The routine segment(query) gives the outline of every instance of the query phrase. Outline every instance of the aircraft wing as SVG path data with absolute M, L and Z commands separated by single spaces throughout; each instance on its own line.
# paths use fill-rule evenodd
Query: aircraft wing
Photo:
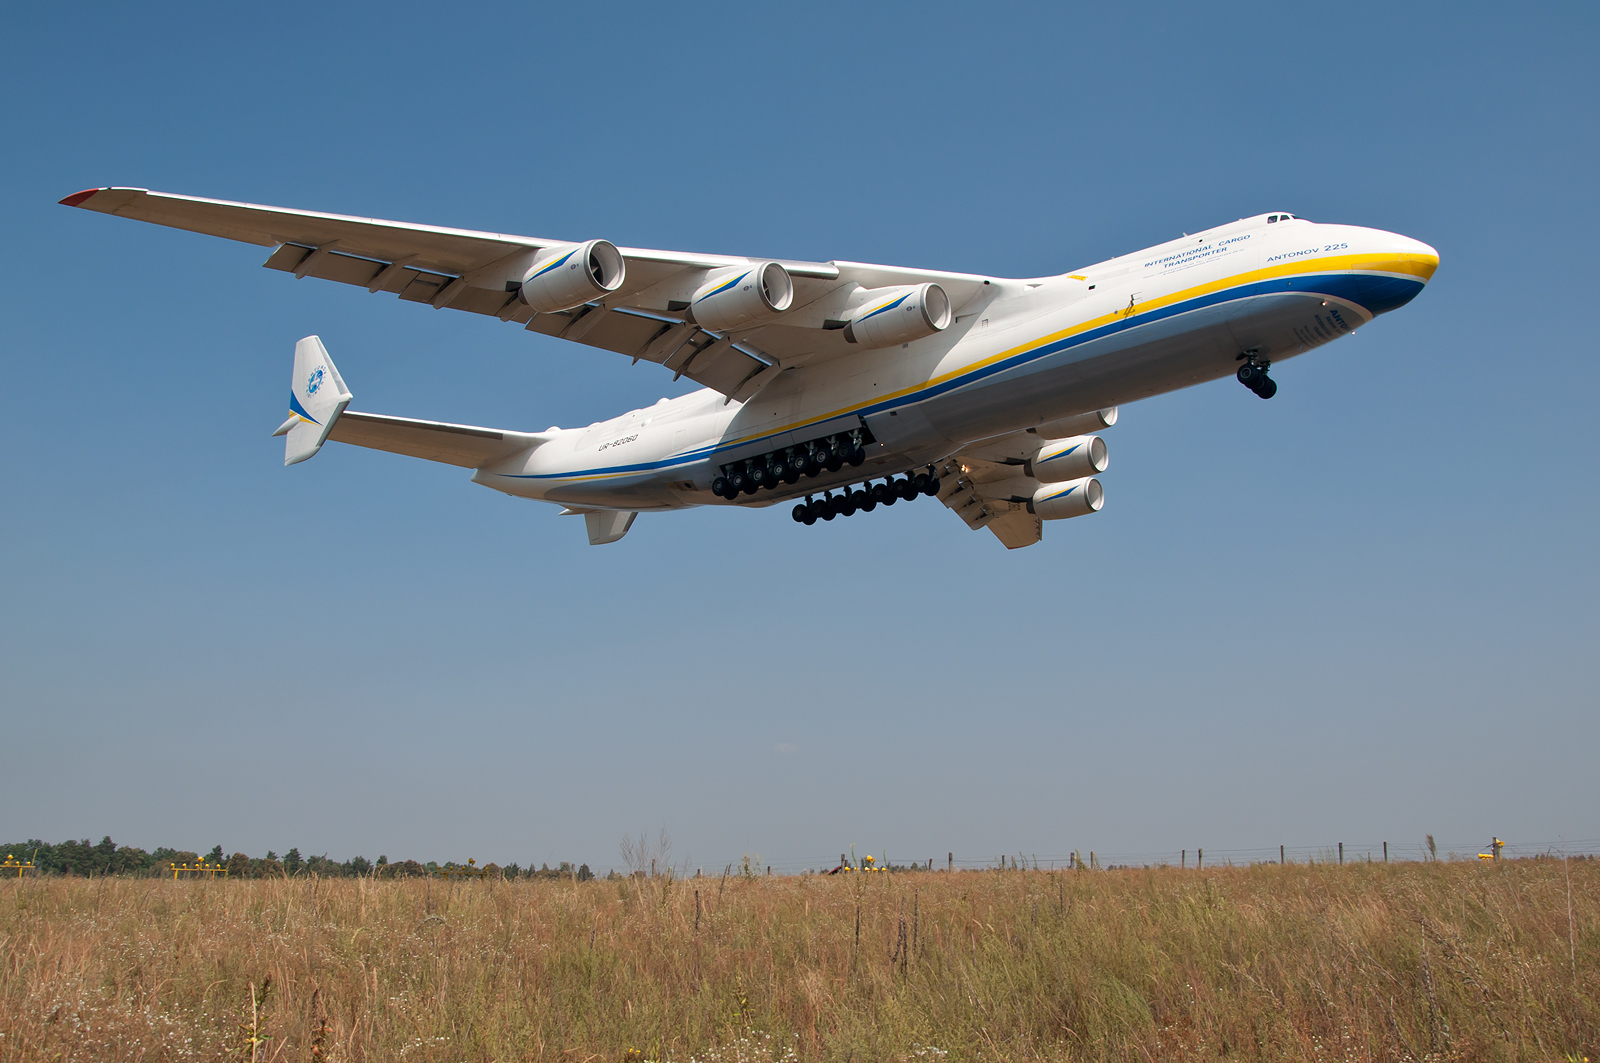
M 66 205 L 274 248 L 263 265 L 272 269 L 350 284 L 396 295 L 402 300 L 496 317 L 534 331 L 658 363 L 729 397 L 745 399 L 788 366 L 848 354 L 853 348 L 838 329 L 824 326 L 841 290 L 936 282 L 945 288 L 956 311 L 981 295 L 982 276 L 844 262 L 780 261 L 795 283 L 794 305 L 780 320 L 734 333 L 715 333 L 687 322 L 681 314 L 683 289 L 707 270 L 767 260 L 620 247 L 626 266 L 624 284 L 606 298 L 566 312 L 536 314 L 514 291 L 534 253 L 567 241 L 423 225 L 193 197 L 136 188 L 110 187 L 84 190 L 60 201 Z

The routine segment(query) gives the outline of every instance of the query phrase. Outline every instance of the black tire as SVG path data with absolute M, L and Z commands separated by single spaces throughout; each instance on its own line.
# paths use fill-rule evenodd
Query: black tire
M 871 512 L 876 505 L 865 491 L 861 489 L 857 489 L 851 492 L 852 503 L 858 511 L 865 512 Z
M 1257 381 L 1263 375 L 1261 370 L 1255 364 L 1247 363 L 1241 365 L 1237 371 L 1236 376 L 1240 383 L 1253 390 L 1257 388 Z
M 793 485 L 798 482 L 802 475 L 803 471 L 798 465 L 790 465 L 784 479 L 785 484 Z
M 917 491 L 914 482 L 910 477 L 906 477 L 895 482 L 898 494 L 901 500 L 910 501 L 916 497 Z
M 888 490 L 885 484 L 875 483 L 868 488 L 869 496 L 875 504 L 890 504 L 889 500 L 892 496 Z
M 807 456 L 804 467 L 806 475 L 812 477 L 819 475 L 823 467 L 814 453 Z
M 856 511 L 856 507 L 853 499 L 847 491 L 838 496 L 838 509 L 841 515 L 848 517 L 854 515 Z
M 831 473 L 836 473 L 841 470 L 844 464 L 844 456 L 835 452 L 830 458 L 826 465 L 827 470 Z
M 918 473 L 913 481 L 913 494 L 926 494 L 928 485 L 930 478 L 927 473 Z
M 763 466 L 757 465 L 751 468 L 749 475 L 749 481 L 759 488 L 765 486 L 768 482 L 768 472 Z
M 1275 381 L 1263 374 L 1258 384 L 1254 389 L 1257 395 L 1264 399 L 1270 399 L 1277 393 L 1278 387 Z
M 923 487 L 923 493 L 932 498 L 938 494 L 940 487 L 940 479 L 936 476 L 929 477 L 928 483 Z
M 728 482 L 726 477 L 719 476 L 714 479 L 712 483 L 711 488 L 714 494 L 719 497 L 727 497 Z
M 800 523 L 804 523 L 809 515 L 809 508 L 803 503 L 799 503 L 794 506 L 792 510 L 792 516 L 795 521 Z
M 730 492 L 726 497 L 732 498 L 736 497 L 746 486 L 747 482 L 747 478 L 742 471 L 735 471 L 727 478 L 727 482 Z
M 864 447 L 857 446 L 851 452 L 848 459 L 849 464 L 853 467 L 858 467 L 862 465 L 866 459 L 866 452 Z
M 787 464 L 781 458 L 773 461 L 769 468 L 770 481 L 773 485 L 785 481 L 789 470 Z

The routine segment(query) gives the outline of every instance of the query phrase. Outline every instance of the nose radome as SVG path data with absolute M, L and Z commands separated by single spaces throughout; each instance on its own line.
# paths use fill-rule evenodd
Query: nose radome
M 1413 274 L 1425 283 L 1431 279 L 1439 264 L 1439 255 L 1436 249 L 1421 241 L 1398 234 L 1390 234 L 1393 242 L 1392 253 L 1400 255 L 1410 260 L 1405 271 Z

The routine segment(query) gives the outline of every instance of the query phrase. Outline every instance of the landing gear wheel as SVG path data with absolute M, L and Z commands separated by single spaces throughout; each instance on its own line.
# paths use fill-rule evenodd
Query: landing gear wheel
M 936 496 L 940 488 L 940 479 L 936 476 L 930 476 L 927 483 L 923 489 L 923 493 L 930 497 Z
M 830 521 L 834 519 L 838 514 L 837 501 L 834 496 L 829 495 L 824 497 L 820 502 L 820 515 L 823 520 Z
M 809 516 L 809 507 L 803 503 L 799 503 L 794 506 L 792 510 L 792 516 L 795 521 L 799 523 L 805 523 Z
M 917 494 L 917 490 L 914 482 L 909 476 L 896 481 L 894 485 L 898 495 L 901 500 L 908 501 L 914 500 Z
M 1257 395 L 1264 399 L 1270 399 L 1277 393 L 1278 387 L 1275 381 L 1263 374 L 1259 384 L 1253 389 Z
M 1256 389 L 1258 379 L 1264 375 L 1259 367 L 1251 362 L 1246 362 L 1237 369 L 1236 376 L 1239 382 L 1252 390 Z
M 726 477 L 719 476 L 714 479 L 710 488 L 717 497 L 731 497 L 728 493 L 728 482 Z
M 876 505 L 864 490 L 858 489 L 851 492 L 851 497 L 852 503 L 857 510 L 863 512 L 870 512 L 874 509 Z
M 863 464 L 866 459 L 866 452 L 864 447 L 858 446 L 850 453 L 848 460 L 849 464 L 853 467 L 858 467 Z

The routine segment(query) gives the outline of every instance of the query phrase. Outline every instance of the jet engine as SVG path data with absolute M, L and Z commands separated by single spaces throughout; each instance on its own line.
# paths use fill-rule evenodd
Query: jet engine
M 1065 439 L 1111 427 L 1118 421 L 1118 407 L 1111 407 L 1041 424 L 1033 430 L 1043 438 L 1052 440 Z
M 720 331 L 735 328 L 787 310 L 792 305 L 794 293 L 793 281 L 787 270 L 776 261 L 712 270 L 706 282 L 692 296 L 685 314 L 688 320 L 709 330 Z
M 923 338 L 945 329 L 952 321 L 951 305 L 947 294 L 938 283 L 926 283 L 912 287 L 880 289 L 870 293 L 874 296 L 859 308 L 844 327 L 846 340 L 871 348 L 882 348 Z
M 1077 436 L 1066 439 L 1048 442 L 1038 450 L 1033 458 L 1024 464 L 1025 473 L 1045 483 L 1062 482 L 1104 472 L 1108 466 L 1108 454 L 1105 442 L 1099 436 Z
M 563 245 L 549 249 L 536 260 L 522 281 L 520 295 L 523 301 L 539 313 L 552 313 L 571 309 L 607 295 L 621 287 L 625 277 L 625 262 L 617 248 L 606 240 L 592 240 L 581 244 Z
M 1103 507 L 1103 488 L 1098 480 L 1092 476 L 1067 482 L 1042 484 L 1036 491 L 1028 507 L 1029 511 L 1045 520 L 1070 518 L 1098 511 Z

